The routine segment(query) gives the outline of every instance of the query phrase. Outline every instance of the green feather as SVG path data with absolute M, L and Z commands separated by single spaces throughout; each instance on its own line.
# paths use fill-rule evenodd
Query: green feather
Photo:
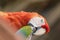
M 31 26 L 25 26 L 21 28 L 17 33 L 21 33 L 26 37 L 28 37 L 32 32 Z

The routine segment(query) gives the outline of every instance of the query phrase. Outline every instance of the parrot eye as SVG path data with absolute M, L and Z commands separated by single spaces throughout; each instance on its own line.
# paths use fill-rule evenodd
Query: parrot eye
M 42 18 L 41 20 L 42 24 L 44 21 Z
M 41 18 L 41 24 L 44 25 L 45 23 L 43 18 Z

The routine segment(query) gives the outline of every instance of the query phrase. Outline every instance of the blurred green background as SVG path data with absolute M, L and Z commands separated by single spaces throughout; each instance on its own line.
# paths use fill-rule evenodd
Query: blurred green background
M 37 37 L 32 37 L 32 40 L 60 40 L 60 0 L 0 0 L 0 11 L 10 12 L 23 11 L 33 12 L 37 12 L 44 16 L 47 20 L 49 24 L 50 28 L 50 30 L 49 34 L 43 35 L 45 36 Z

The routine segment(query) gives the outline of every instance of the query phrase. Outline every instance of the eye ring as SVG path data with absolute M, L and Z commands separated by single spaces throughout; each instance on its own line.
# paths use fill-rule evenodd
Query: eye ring
M 41 19 L 42 24 L 44 21 L 44 19 Z

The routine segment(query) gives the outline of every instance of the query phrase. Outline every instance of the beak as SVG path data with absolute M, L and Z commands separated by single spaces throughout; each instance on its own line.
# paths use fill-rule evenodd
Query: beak
M 48 23 L 46 21 L 45 25 L 42 25 L 40 29 L 37 30 L 34 34 L 34 35 L 39 36 L 43 35 L 44 34 L 49 32 L 50 30 Z
M 42 26 L 42 29 L 43 27 L 46 31 L 47 34 L 50 30 L 48 23 L 46 21 L 45 25 Z
M 43 28 L 41 28 L 37 30 L 34 34 L 36 36 L 40 36 L 46 33 L 46 30 Z

